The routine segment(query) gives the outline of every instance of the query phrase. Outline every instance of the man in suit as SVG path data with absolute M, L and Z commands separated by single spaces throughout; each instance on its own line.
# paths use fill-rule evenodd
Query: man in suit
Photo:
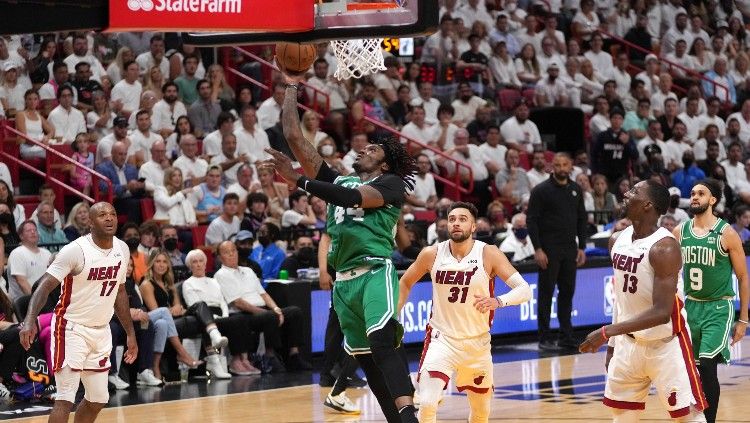
M 111 154 L 111 158 L 99 164 L 95 169 L 108 178 L 112 183 L 114 194 L 114 205 L 118 214 L 127 214 L 129 221 L 141 223 L 141 219 L 140 199 L 145 191 L 145 183 L 138 179 L 138 170 L 132 165 L 126 162 L 127 156 L 127 146 L 123 143 L 118 141 L 113 144 Z M 104 181 L 99 181 L 100 188 L 103 192 L 107 192 L 107 187 Z

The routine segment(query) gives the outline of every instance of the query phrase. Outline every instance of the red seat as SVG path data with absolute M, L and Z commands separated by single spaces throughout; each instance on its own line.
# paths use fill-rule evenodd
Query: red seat
M 197 141 L 197 149 L 198 147 L 197 155 L 200 156 L 203 154 L 203 141 L 204 140 L 200 139 L 198 140 Z
M 214 271 L 215 267 L 215 261 L 214 254 L 211 248 L 203 246 L 197 247 L 202 251 L 203 251 L 206 256 L 207 261 L 206 262 L 206 273 L 211 273 Z
M 148 221 L 152 219 L 155 213 L 155 204 L 153 198 L 144 198 L 140 200 L 141 211 L 143 222 Z
M 416 210 L 412 212 L 412 213 L 415 219 L 416 220 L 421 221 L 434 222 L 437 218 L 436 212 L 433 210 Z
M 531 164 L 529 154 L 525 151 L 519 153 L 519 165 L 524 169 L 528 171 L 531 167 Z
M 191 231 L 193 239 L 193 245 L 196 247 L 205 246 L 205 236 L 207 231 L 208 225 L 198 225 L 191 227 Z
M 535 98 L 535 89 L 531 88 L 529 89 L 524 90 L 522 94 L 525 99 L 527 104 L 530 106 L 534 104 Z
M 499 102 L 501 111 L 508 112 L 513 110 L 516 102 L 521 98 L 521 94 L 518 90 L 512 89 L 501 89 L 498 93 Z

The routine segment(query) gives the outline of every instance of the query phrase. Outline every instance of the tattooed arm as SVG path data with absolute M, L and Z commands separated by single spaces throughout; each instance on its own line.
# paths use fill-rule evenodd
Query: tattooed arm
M 303 168 L 305 176 L 309 178 L 316 178 L 323 162 L 323 158 L 319 154 L 310 140 L 305 139 L 300 127 L 300 122 L 297 107 L 297 89 L 287 86 L 282 111 L 282 119 L 283 133 L 294 156 L 301 164 Z M 300 78 L 284 74 L 286 82 L 290 84 L 299 84 Z

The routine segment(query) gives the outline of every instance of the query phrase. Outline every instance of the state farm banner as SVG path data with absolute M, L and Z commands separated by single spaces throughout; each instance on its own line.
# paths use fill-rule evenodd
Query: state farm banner
M 110 14 L 108 31 L 135 31 L 144 30 L 201 32 L 202 31 L 276 31 L 291 32 L 311 30 L 314 25 L 314 0 L 139 0 L 109 0 Z

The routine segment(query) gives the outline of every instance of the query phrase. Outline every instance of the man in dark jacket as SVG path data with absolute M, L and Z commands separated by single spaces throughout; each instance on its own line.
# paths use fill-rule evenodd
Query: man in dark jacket
M 605 175 L 611 183 L 628 173 L 630 162 L 636 162 L 639 155 L 636 144 L 630 135 L 622 127 L 624 120 L 624 113 L 622 109 L 613 109 L 610 113 L 610 117 L 611 127 L 598 135 L 593 152 L 593 161 L 595 173 L 600 173 Z

